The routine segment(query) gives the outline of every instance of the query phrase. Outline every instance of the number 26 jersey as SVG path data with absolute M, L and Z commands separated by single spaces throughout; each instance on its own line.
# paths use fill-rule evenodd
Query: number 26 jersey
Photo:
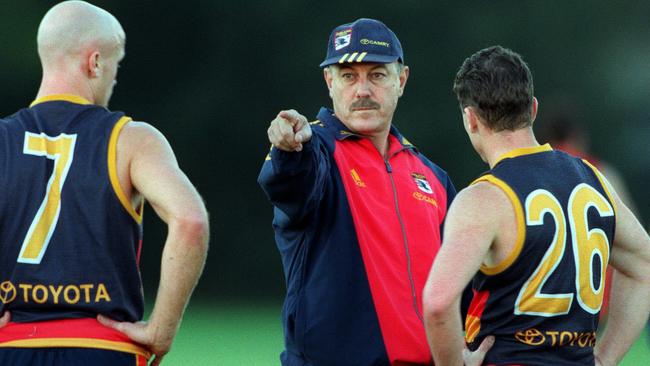
M 466 339 L 471 349 L 475 349 L 486 335 L 496 336 L 495 346 L 486 354 L 485 365 L 579 365 L 594 364 L 593 349 L 599 314 L 604 296 L 605 274 L 615 230 L 615 206 L 599 172 L 587 162 L 545 145 L 538 147 L 518 149 L 503 156 L 489 172 L 478 178 L 475 182 L 487 181 L 501 188 L 512 202 L 517 222 L 517 241 L 512 251 L 502 262 L 490 267 L 483 265 L 474 278 L 472 285 L 474 296 L 466 320 Z

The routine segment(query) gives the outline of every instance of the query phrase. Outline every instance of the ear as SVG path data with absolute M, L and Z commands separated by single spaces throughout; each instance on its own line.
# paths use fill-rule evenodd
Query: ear
M 330 70 L 330 67 L 327 67 L 323 69 L 324 80 L 325 79 L 329 92 L 330 99 L 332 96 L 332 87 L 333 79 L 332 70 Z
M 404 66 L 399 76 L 399 81 L 400 83 L 398 96 L 400 97 L 403 95 L 404 89 L 410 73 L 410 70 L 408 66 Z
M 95 51 L 90 53 L 86 61 L 86 72 L 89 78 L 97 78 L 101 75 L 100 68 L 100 55 L 99 51 Z
M 463 112 L 465 116 L 464 121 L 467 131 L 471 133 L 477 133 L 479 128 L 480 120 L 474 108 L 470 106 L 463 108 Z
M 539 105 L 538 101 L 535 96 L 534 98 L 533 96 L 533 101 L 531 109 L 531 126 L 534 121 L 535 121 L 538 109 L 538 105 Z

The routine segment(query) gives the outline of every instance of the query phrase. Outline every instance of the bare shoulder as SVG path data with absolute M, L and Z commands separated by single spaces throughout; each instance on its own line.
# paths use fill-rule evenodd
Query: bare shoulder
M 452 204 L 445 225 L 445 243 L 461 248 L 467 253 L 475 253 L 479 257 L 479 262 L 489 266 L 500 263 L 514 244 L 517 236 L 517 219 L 521 220 L 522 214 L 516 214 L 517 206 L 512 200 L 507 191 L 509 187 L 499 185 L 491 180 L 477 182 L 464 189 L 457 195 Z M 476 262 L 476 268 L 481 264 Z
M 485 181 L 480 181 L 461 190 L 452 203 L 452 211 L 455 205 L 464 212 L 469 212 L 479 214 L 492 213 L 499 210 L 506 210 L 513 206 L 505 191 L 496 185 Z
M 128 141 L 131 141 L 140 145 L 144 143 L 153 142 L 164 142 L 168 141 L 160 131 L 150 124 L 142 121 L 131 121 L 124 126 L 120 134 L 120 139 L 124 139 Z
M 118 151 L 122 151 L 121 156 L 128 156 L 129 160 L 137 158 L 141 160 L 149 156 L 153 157 L 158 156 L 162 156 L 166 158 L 170 158 L 171 161 L 175 161 L 174 153 L 169 143 L 163 134 L 157 129 L 149 123 L 138 121 L 131 121 L 123 127 L 118 140 Z
M 480 181 L 462 190 L 456 197 L 451 205 L 449 213 L 446 219 L 445 232 L 471 231 L 478 235 L 482 235 L 489 238 L 494 238 L 501 231 L 510 231 L 514 224 L 515 218 L 515 206 L 506 193 L 503 188 L 487 181 Z

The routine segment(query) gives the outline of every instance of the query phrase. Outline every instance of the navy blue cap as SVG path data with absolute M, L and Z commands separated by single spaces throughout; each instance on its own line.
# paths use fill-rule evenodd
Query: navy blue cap
M 401 44 L 395 34 L 383 23 L 377 20 L 365 18 L 361 18 L 351 23 L 344 24 L 335 28 L 330 34 L 326 58 L 319 66 L 323 67 L 339 63 L 371 62 L 382 63 L 390 63 L 397 61 L 404 63 L 404 58 Z

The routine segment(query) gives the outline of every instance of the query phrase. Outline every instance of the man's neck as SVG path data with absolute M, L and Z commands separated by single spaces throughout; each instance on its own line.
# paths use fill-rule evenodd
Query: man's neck
M 483 156 L 492 169 L 497 162 L 499 158 L 510 151 L 521 148 L 535 147 L 540 145 L 536 139 L 531 128 L 527 128 L 514 131 L 503 131 L 496 133 L 485 139 L 483 146 L 484 153 Z
M 388 132 L 377 135 L 373 136 L 368 136 L 368 137 L 375 147 L 379 153 L 384 159 L 388 158 L 388 154 L 390 147 L 390 143 L 388 137 Z
M 76 95 L 84 98 L 92 103 L 96 103 L 94 95 L 88 84 L 71 78 L 61 74 L 52 74 L 43 77 L 36 98 L 37 99 L 50 95 L 61 94 Z

